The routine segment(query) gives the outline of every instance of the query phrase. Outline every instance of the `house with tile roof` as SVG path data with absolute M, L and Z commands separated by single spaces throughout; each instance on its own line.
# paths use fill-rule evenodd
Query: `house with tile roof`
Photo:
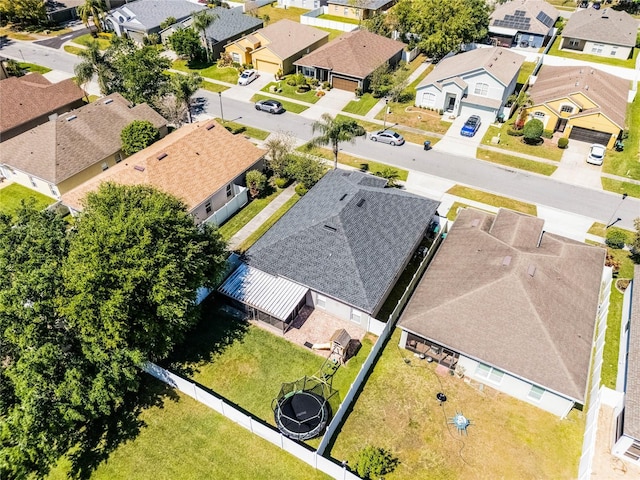
M 304 55 L 310 53 L 328 42 L 329 34 L 324 31 L 286 19 L 278 21 L 226 45 L 225 50 L 232 58 L 234 62 L 245 64 L 252 64 L 253 68 L 261 72 L 275 74 L 280 70 L 286 75 L 294 69 L 293 63 Z
M 50 116 L 64 113 L 84 105 L 83 99 L 85 95 L 82 89 L 76 85 L 72 78 L 53 84 L 40 73 L 32 73 L 21 77 L 9 77 L 0 81 L 0 142 L 4 142 L 22 133 L 48 121 Z
M 638 21 L 626 12 L 622 10 L 618 11 L 611 8 L 605 8 L 598 10 L 588 8 L 586 9 L 579 9 L 573 12 L 562 32 L 560 49 L 575 52 L 611 58 L 626 59 L 631 58 L 637 41 Z
M 331 170 L 245 253 L 244 264 L 218 289 L 251 317 L 285 329 L 304 305 L 323 310 L 338 318 L 356 324 L 367 330 L 371 319 L 375 319 L 397 281 L 424 238 L 434 218 L 439 202 L 393 188 L 385 188 L 386 180 L 371 175 L 353 171 Z
M 357 88 L 367 91 L 371 75 L 377 68 L 387 64 L 393 69 L 402 58 L 402 53 L 406 45 L 401 42 L 363 30 L 357 30 L 346 33 L 301 58 L 294 63 L 297 72 L 302 72 L 305 76 L 315 78 L 322 82 L 327 81 L 335 88 L 354 92 Z
M 3 143 L 0 152 L 0 171 L 3 176 L 56 199 L 66 192 L 122 161 L 125 156 L 122 150 L 120 134 L 123 128 L 135 120 L 147 120 L 159 129 L 162 137 L 167 134 L 167 123 L 165 119 L 146 104 L 132 105 L 117 92 L 70 112 L 52 117 L 47 123 L 42 124 Z
M 161 29 L 160 25 L 168 18 L 175 18 L 177 22 L 182 22 L 190 17 L 195 12 L 206 9 L 206 5 L 186 0 L 136 0 L 113 10 L 105 17 L 105 24 L 107 29 L 113 31 L 116 35 L 130 38 L 138 43 L 142 44 L 145 37 L 152 33 L 160 33 Z
M 356 2 L 352 0 L 326 0 L 327 8 L 326 13 L 330 15 L 347 18 L 355 20 L 362 20 L 370 18 L 377 14 L 381 14 L 385 12 L 397 3 L 397 0 L 365 0 Z
M 536 118 L 542 121 L 545 129 L 563 133 L 564 137 L 578 141 L 602 144 L 611 149 L 625 127 L 625 120 L 630 82 L 621 78 L 587 66 L 564 67 L 556 66 L 543 66 L 528 92 L 533 105 L 525 110 L 527 118 Z
M 512 0 L 501 4 L 497 4 L 495 10 L 490 14 L 489 35 L 497 46 L 509 48 L 514 47 L 522 47 L 541 48 L 547 44 L 552 35 L 554 25 L 560 15 L 559 11 L 550 4 L 542 0 Z
M 504 209 L 495 214 L 467 208 L 461 211 L 419 283 L 401 316 L 398 325 L 402 331 L 400 345 L 424 358 L 428 357 L 474 382 L 479 382 L 564 418 L 575 405 L 585 405 L 590 373 L 596 322 L 606 318 L 608 311 L 608 290 L 612 276 L 610 267 L 604 267 L 606 250 L 544 231 L 544 220 Z
M 263 169 L 264 152 L 241 135 L 234 135 L 215 121 L 209 120 L 185 125 L 145 149 L 140 151 L 63 195 L 62 202 L 74 212 L 82 210 L 82 202 L 87 193 L 98 189 L 102 182 L 111 182 L 126 185 L 151 185 L 182 200 L 197 222 L 212 222 L 220 224 L 248 202 L 245 175 L 248 170 Z
M 440 61 L 432 71 L 416 87 L 416 106 L 439 110 L 458 116 L 479 115 L 484 123 L 491 123 L 501 114 L 509 96 L 514 92 L 518 76 L 524 57 L 505 48 L 495 47 L 491 48 L 479 48 L 448 57 Z

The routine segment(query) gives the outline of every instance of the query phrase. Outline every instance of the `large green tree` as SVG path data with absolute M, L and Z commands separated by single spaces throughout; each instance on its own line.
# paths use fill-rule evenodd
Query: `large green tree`
M 209 44 L 206 38 L 206 30 L 212 23 L 218 19 L 218 16 L 215 14 L 206 10 L 202 10 L 193 14 L 193 28 L 200 33 L 203 44 L 206 51 L 207 61 L 210 61 L 210 53 Z
M 82 49 L 77 53 L 81 61 L 74 66 L 74 70 L 77 80 L 80 85 L 85 85 L 96 76 L 99 88 L 102 94 L 107 94 L 111 93 L 111 82 L 114 72 L 109 62 L 108 56 L 100 50 L 99 45 L 97 41 L 93 41 L 88 44 L 86 49 Z
M 338 119 L 327 113 L 323 113 L 320 119 L 312 124 L 313 133 L 319 133 L 319 135 L 311 139 L 309 143 L 310 146 L 331 146 L 334 157 L 334 168 L 337 168 L 339 147 L 340 143 L 345 142 L 355 142 L 355 139 L 358 134 L 359 127 L 356 121 L 351 119 Z
M 191 105 L 193 96 L 202 85 L 203 81 L 202 77 L 198 74 L 193 72 L 186 75 L 179 74 L 172 77 L 171 82 L 171 90 L 178 102 L 182 103 L 186 109 L 189 123 L 192 123 Z
M 188 58 L 191 63 L 202 56 L 203 52 L 203 48 L 201 44 L 201 40 L 199 34 L 192 28 L 178 28 L 173 34 L 168 37 L 168 41 L 171 48 L 177 55 Z
M 121 135 L 122 151 L 127 155 L 131 155 L 142 150 L 152 144 L 160 138 L 160 131 L 150 122 L 146 120 L 135 120 L 123 128 Z
M 36 26 L 43 25 L 47 23 L 45 0 L 0 0 L 0 21 L 3 23 L 8 22 L 17 24 L 23 27 L 30 26 Z
M 488 33 L 489 13 L 489 8 L 484 0 L 400 0 L 392 12 L 393 22 L 399 32 L 413 43 L 417 44 L 420 50 L 436 60 L 440 59 L 450 52 L 459 50 L 462 44 L 484 39 Z
M 109 10 L 104 0 L 85 0 L 84 4 L 78 5 L 77 10 L 78 16 L 86 27 L 89 27 L 90 19 L 98 32 L 102 32 L 102 21 Z

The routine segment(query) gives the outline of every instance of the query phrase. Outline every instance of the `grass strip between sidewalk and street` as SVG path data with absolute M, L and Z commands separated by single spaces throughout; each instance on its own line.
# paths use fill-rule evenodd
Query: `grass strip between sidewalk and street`
M 613 226 L 607 229 L 605 223 L 595 222 L 589 229 L 587 232 L 589 234 L 601 237 L 606 239 L 607 230 L 612 231 L 617 231 L 623 233 L 627 238 L 627 243 L 632 243 L 634 238 L 635 232 L 621 228 Z
M 50 68 L 35 64 L 26 62 L 19 62 L 19 67 L 24 70 L 26 70 L 32 73 L 36 73 L 45 74 L 52 71 L 52 69 Z
M 282 190 L 278 190 L 263 198 L 256 198 L 230 218 L 229 220 L 219 227 L 219 231 L 225 241 L 227 242 L 239 231 L 246 225 L 267 206 L 282 192 Z
M 65 52 L 75 55 L 79 55 L 79 53 L 86 49 L 83 48 L 70 45 L 64 45 L 63 49 L 64 49 Z
M 625 193 L 630 196 L 640 198 L 640 185 L 633 183 L 602 177 L 601 180 L 604 191 L 605 190 L 621 194 Z
M 244 242 L 242 242 L 238 248 L 239 251 L 244 252 L 247 250 L 272 226 L 302 197 L 297 194 L 295 194 L 284 204 L 256 230 L 251 234 L 247 238 Z
M 221 118 L 217 117 L 216 116 L 215 120 L 233 133 L 235 131 L 240 134 L 253 138 L 261 140 L 265 140 L 269 136 L 271 132 L 263 130 L 240 123 L 232 121 L 225 121 L 223 122 Z
M 285 110 L 289 112 L 298 114 L 308 109 L 309 106 L 283 100 L 279 98 L 275 98 L 267 95 L 256 94 L 251 97 L 250 101 L 255 103 L 260 100 L 264 100 L 271 99 L 276 100 L 282 104 Z
M 548 176 L 552 175 L 557 168 L 557 166 L 541 162 L 534 161 L 507 154 L 500 152 L 478 148 L 476 155 L 479 159 L 506 166 L 528 171 Z
M 454 185 L 445 193 L 465 198 L 496 207 L 509 209 L 530 215 L 535 216 L 537 215 L 537 207 L 533 204 L 475 189 L 459 185 Z

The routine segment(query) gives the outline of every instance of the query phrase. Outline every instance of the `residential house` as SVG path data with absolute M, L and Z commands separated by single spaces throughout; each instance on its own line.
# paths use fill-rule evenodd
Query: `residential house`
M 230 9 L 217 7 L 210 10 L 217 18 L 206 30 L 205 34 L 209 49 L 212 53 L 212 58 L 217 59 L 224 50 L 225 45 L 264 27 L 264 21 L 260 18 L 255 17 L 244 13 L 242 7 L 238 7 Z
M 84 92 L 71 78 L 54 84 L 38 73 L 32 73 L 21 77 L 10 77 L 0 81 L 0 142 L 4 142 L 49 120 L 49 116 L 63 113 L 83 105 Z
M 3 143 L 0 152 L 0 170 L 3 176 L 58 200 L 61 195 L 121 161 L 125 155 L 121 149 L 121 130 L 135 120 L 147 120 L 160 130 L 162 137 L 167 133 L 166 120 L 146 104 L 132 105 L 119 94 L 112 94 L 68 113 L 59 115 L 53 115 L 49 121 Z
M 327 0 L 278 0 L 278 7 L 285 9 L 288 7 L 292 7 L 304 9 L 308 10 L 311 9 L 316 9 L 327 5 Z
M 402 52 L 406 45 L 401 42 L 363 30 L 357 30 L 344 34 L 332 41 L 294 62 L 297 72 L 301 72 L 306 76 L 316 78 L 321 81 L 328 81 L 335 88 L 352 91 L 358 88 L 367 91 L 372 73 L 378 68 L 387 64 L 393 69 L 402 58 Z
M 553 33 L 553 27 L 560 14 L 552 5 L 542 0 L 513 0 L 501 4 L 497 4 L 495 9 L 490 16 L 489 35 L 497 46 L 506 47 L 526 47 L 541 48 L 547 44 Z
M 243 64 L 252 64 L 255 69 L 262 72 L 276 74 L 279 70 L 285 75 L 293 70 L 293 63 L 304 55 L 327 43 L 329 34 L 324 31 L 286 19 L 283 19 L 232 42 L 225 47 L 225 52 L 231 55 L 233 61 Z
M 563 136 L 573 140 L 591 143 L 600 143 L 611 149 L 625 126 L 625 116 L 630 85 L 629 81 L 588 66 L 565 67 L 551 66 L 543 66 L 528 93 L 533 105 L 526 110 L 527 118 L 536 118 L 542 121 L 546 130 L 563 132 Z
M 63 195 L 62 200 L 73 212 L 81 211 L 83 199 L 87 193 L 98 189 L 101 183 L 110 182 L 126 185 L 146 184 L 182 199 L 197 223 L 206 222 L 221 223 L 247 203 L 247 190 L 245 186 L 245 175 L 248 170 L 263 169 L 264 152 L 241 135 L 233 135 L 217 122 L 210 120 L 185 125 L 145 149 L 134 154 L 118 164 Z
M 434 70 L 421 81 L 416 88 L 416 106 L 445 111 L 456 116 L 479 115 L 485 123 L 492 122 L 501 114 L 509 96 L 514 92 L 518 76 L 524 57 L 507 49 L 496 47 L 491 48 L 480 48 L 461 53 L 444 59 L 438 63 Z
M 504 209 L 494 214 L 468 208 L 461 211 L 413 294 L 398 323 L 402 331 L 400 346 L 468 378 L 563 417 L 576 405 L 585 405 L 592 355 L 596 321 L 606 317 L 608 310 L 608 290 L 612 276 L 610 267 L 604 267 L 606 250 L 544 231 L 544 220 Z
M 144 38 L 152 33 L 160 33 L 161 29 L 160 25 L 168 18 L 175 18 L 177 22 L 182 22 L 188 18 L 195 12 L 205 9 L 207 6 L 186 0 L 136 0 L 111 11 L 105 19 L 105 26 L 119 36 L 126 36 L 139 43 L 143 43 Z
M 330 15 L 356 20 L 362 20 L 367 19 L 377 14 L 381 14 L 385 12 L 395 4 L 397 0 L 327 0 L 328 11 L 326 12 Z
M 560 50 L 572 51 L 605 57 L 623 59 L 631 58 L 637 41 L 638 21 L 624 11 L 618 11 L 611 8 L 604 8 L 599 10 L 589 9 L 579 9 L 573 12 L 562 32 Z
M 45 2 L 46 12 L 47 19 L 52 23 L 58 24 L 78 19 L 77 8 L 85 3 L 86 0 L 50 0 Z M 107 9 L 113 9 L 121 6 L 128 0 L 104 0 Z
M 401 274 L 423 240 L 433 220 L 439 202 L 385 186 L 386 180 L 356 171 L 331 170 L 245 253 L 245 261 L 218 290 L 253 318 L 280 327 L 284 332 L 303 305 L 309 305 L 367 330 L 371 319 L 375 318 Z
M 621 327 L 621 346 L 619 360 L 618 381 L 615 389 L 624 393 L 616 396 L 617 404 L 614 412 L 615 426 L 612 433 L 613 439 L 612 453 L 626 461 L 640 467 L 640 265 L 636 265 L 633 280 L 625 292 L 624 296 L 623 319 Z

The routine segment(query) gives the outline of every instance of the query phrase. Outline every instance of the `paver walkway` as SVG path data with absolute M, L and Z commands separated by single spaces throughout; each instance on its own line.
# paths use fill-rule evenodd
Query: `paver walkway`
M 257 215 L 233 236 L 229 241 L 228 250 L 234 250 L 241 244 L 270 217 L 283 205 L 291 198 L 295 195 L 295 189 L 294 185 L 291 185 L 282 192 Z

